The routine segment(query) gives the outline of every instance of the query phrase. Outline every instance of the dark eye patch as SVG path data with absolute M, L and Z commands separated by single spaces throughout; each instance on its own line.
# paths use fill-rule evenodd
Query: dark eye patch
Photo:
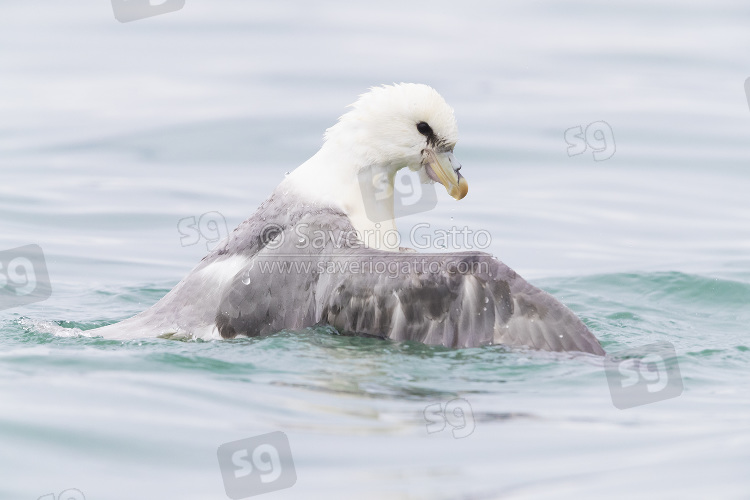
M 424 122 L 418 122 L 417 127 L 418 131 L 423 135 L 429 138 L 429 137 L 434 136 L 434 133 L 432 129 L 428 123 Z

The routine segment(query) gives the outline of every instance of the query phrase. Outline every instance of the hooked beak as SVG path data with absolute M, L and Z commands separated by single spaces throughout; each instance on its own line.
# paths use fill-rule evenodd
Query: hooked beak
M 431 179 L 442 184 L 453 198 L 459 200 L 466 196 L 468 192 L 468 183 L 464 177 L 459 173 L 461 165 L 455 157 L 452 152 L 437 152 L 431 149 L 425 149 L 423 153 L 423 164 L 427 174 Z

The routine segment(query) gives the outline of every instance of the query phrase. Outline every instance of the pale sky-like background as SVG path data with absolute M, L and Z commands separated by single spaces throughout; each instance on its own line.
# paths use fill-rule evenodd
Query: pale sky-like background
M 123 24 L 115 21 L 110 2 L 88 0 L 63 5 L 58 2 L 4 3 L 0 9 L 0 163 L 6 178 L 0 187 L 1 245 L 7 247 L 35 242 L 51 252 L 70 257 L 135 259 L 159 267 L 176 264 L 163 278 L 176 280 L 204 254 L 204 245 L 181 247 L 177 221 L 217 210 L 226 218 L 229 230 L 248 216 L 285 174 L 317 151 L 323 133 L 358 95 L 373 85 L 405 81 L 433 84 L 456 110 L 461 138 L 456 151 L 472 190 L 466 199 L 456 203 L 438 186 L 440 203 L 435 210 L 399 221 L 405 237 L 415 223 L 427 221 L 434 227 L 464 226 L 493 233 L 490 251 L 527 276 L 673 267 L 716 271 L 716 255 L 741 260 L 750 248 L 750 205 L 747 201 L 750 116 L 742 82 L 750 75 L 750 6 L 741 2 L 565 2 L 380 2 L 376 3 L 188 1 L 181 11 Z M 564 131 L 602 120 L 612 127 L 616 154 L 597 163 L 590 152 L 569 157 Z

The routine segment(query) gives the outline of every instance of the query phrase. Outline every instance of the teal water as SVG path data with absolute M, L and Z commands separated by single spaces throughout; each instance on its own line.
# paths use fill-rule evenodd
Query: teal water
M 0 5 L 0 251 L 34 243 L 44 248 L 53 294 L 45 301 L 0 312 L 0 499 L 33 499 L 75 487 L 89 499 L 226 498 L 215 450 L 224 443 L 280 430 L 288 435 L 298 479 L 292 488 L 267 494 L 268 498 L 404 498 L 445 499 L 645 497 L 688 498 L 750 498 L 750 169 L 750 112 L 742 84 L 750 74 L 750 8 L 740 2 L 565 3 L 379 2 L 377 6 L 338 3 L 188 2 L 182 11 L 125 25 L 115 22 L 109 3 L 88 1 L 64 8 L 51 1 Z M 574 309 L 611 353 L 664 340 L 674 345 L 684 388 L 680 397 L 624 410 L 614 407 L 602 359 L 583 355 L 542 353 L 498 347 L 458 350 L 340 336 L 329 330 L 281 332 L 266 338 L 211 342 L 150 339 L 123 342 L 91 337 L 88 330 L 129 317 L 156 302 L 206 254 L 206 241 L 185 247 L 177 226 L 182 219 L 219 211 L 229 230 L 248 216 L 287 172 L 317 151 L 323 131 L 369 85 L 414 80 L 434 85 L 456 110 L 462 139 L 456 151 L 472 189 L 459 203 L 440 191 L 438 208 L 399 221 L 405 239 L 415 224 L 427 221 L 434 230 L 456 226 L 491 232 L 490 252 Z M 602 120 L 611 126 L 617 151 L 607 161 L 595 161 L 590 152 L 568 157 L 564 131 Z M 426 430 L 425 408 L 458 398 L 470 402 L 475 429 L 464 438 Z

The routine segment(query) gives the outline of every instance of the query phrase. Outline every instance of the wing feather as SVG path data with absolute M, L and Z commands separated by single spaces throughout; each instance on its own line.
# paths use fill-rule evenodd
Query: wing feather
M 597 340 L 575 314 L 547 293 L 529 284 L 509 268 L 490 255 L 478 252 L 444 254 L 394 253 L 361 248 L 337 248 L 331 239 L 324 248 L 301 250 L 292 245 L 294 227 L 282 228 L 290 239 L 279 250 L 259 252 L 247 267 L 238 273 L 225 295 L 217 313 L 216 324 L 223 337 L 261 335 L 283 329 L 297 329 L 318 324 L 330 325 L 345 333 L 364 334 L 403 341 L 408 340 L 457 348 L 494 344 L 531 347 L 535 349 L 557 351 L 573 350 L 601 354 L 605 353 Z M 247 286 L 256 282 L 263 285 Z

